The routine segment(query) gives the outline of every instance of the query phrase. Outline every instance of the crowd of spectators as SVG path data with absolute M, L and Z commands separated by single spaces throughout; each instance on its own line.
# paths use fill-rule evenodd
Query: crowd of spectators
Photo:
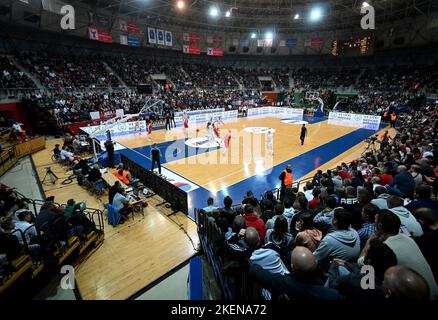
M 30 73 L 35 75 L 42 85 L 49 89 L 65 89 L 78 88 L 82 89 L 91 88 L 97 88 L 120 87 L 119 81 L 115 74 L 110 71 L 103 62 L 102 59 L 88 56 L 84 58 L 72 55 L 66 56 L 42 56 L 31 54 L 23 54 L 17 57 L 21 65 L 27 69 Z
M 22 71 L 17 68 L 8 58 L 4 56 L 0 56 L 0 89 L 15 88 L 34 88 L 36 87 L 32 80 Z
M 294 80 L 294 83 L 305 89 L 310 90 L 310 89 L 315 90 L 330 88 L 346 87 L 347 88 L 356 85 L 356 79 L 359 75 L 360 71 L 355 69 L 335 70 L 324 70 L 301 68 L 302 69 L 293 70 L 291 76 Z
M 256 105 L 265 103 L 260 94 L 262 86 L 268 89 L 273 88 L 288 89 L 290 80 L 294 83 L 291 94 L 286 89 L 286 95 L 291 95 L 297 90 L 310 91 L 318 91 L 326 106 L 325 112 L 337 103 L 335 92 L 332 88 L 346 87 L 357 90 L 360 94 L 355 98 L 349 98 L 345 107 L 340 103 L 338 110 L 358 113 L 383 115 L 386 110 L 391 111 L 399 105 L 408 105 L 422 97 L 427 90 L 437 90 L 437 69 L 429 66 L 386 68 L 380 68 L 376 70 L 342 69 L 325 70 L 309 69 L 269 69 L 263 68 L 251 69 L 238 66 L 221 66 L 208 63 L 194 63 L 164 62 L 134 57 L 87 57 L 86 59 L 73 56 L 45 56 L 29 53 L 20 55 L 14 58 L 49 89 L 61 89 L 44 94 L 37 94 L 30 97 L 30 101 L 37 103 L 40 107 L 48 109 L 60 124 L 91 120 L 90 112 L 99 112 L 102 118 L 112 117 L 117 109 L 124 109 L 126 113 L 136 113 L 144 106 L 145 95 L 137 93 L 137 85 L 143 83 L 154 83 L 155 98 L 162 100 L 166 106 L 177 110 L 191 110 L 238 107 L 240 105 Z M 30 79 L 13 65 L 8 58 L 4 57 L 0 59 L 2 86 L 34 85 Z M 290 96 L 286 99 L 288 104 L 293 103 L 305 102 L 304 95 L 300 102 Z M 161 80 L 150 78 L 154 74 L 164 74 L 167 79 Z M 120 87 L 119 77 L 129 88 Z M 260 82 L 259 77 L 271 77 L 272 81 L 266 79 Z
M 359 87 L 374 91 L 379 91 L 402 92 L 414 90 L 418 91 L 424 88 L 428 89 L 429 92 L 436 92 L 438 89 L 438 73 L 436 65 L 427 66 L 423 66 L 415 66 L 407 67 L 399 66 L 391 68 L 383 66 L 376 69 L 367 70 L 360 78 L 358 85 Z
M 53 267 L 57 262 L 53 255 L 56 248 L 62 251 L 62 248 L 68 246 L 67 241 L 71 235 L 78 236 L 82 244 L 86 240 L 84 236 L 92 231 L 99 232 L 96 228 L 95 223 L 88 219 L 84 212 L 86 208 L 85 202 L 77 203 L 72 199 L 68 201 L 67 206 L 61 206 L 55 203 L 54 197 L 48 197 L 36 216 L 30 205 L 30 201 L 20 195 L 13 189 L 5 185 L 0 185 L 0 280 L 7 274 L 9 262 L 14 260 L 24 254 L 30 254 L 35 268 L 43 261 L 47 267 Z
M 51 113 L 56 119 L 59 125 L 91 120 L 90 112 L 99 112 L 101 118 L 107 118 L 114 117 L 117 109 L 123 109 L 125 113 L 138 113 L 145 104 L 146 96 L 133 92 L 116 91 L 107 93 L 93 92 L 78 94 L 61 93 L 54 95 L 33 95 L 28 97 L 27 101 L 35 104 Z
M 349 299 L 361 300 L 366 299 L 419 300 L 438 299 L 438 260 L 434 251 L 438 244 L 438 105 L 429 105 L 400 115 L 396 134 L 391 137 L 388 132 L 378 139 L 378 147 L 365 153 L 358 159 L 349 164 L 343 163 L 333 170 L 319 171 L 305 185 L 302 191 L 292 186 L 286 186 L 279 200 L 269 191 L 259 200 L 249 191 L 241 204 L 233 207 L 231 197 L 225 197 L 223 208 L 209 198 L 208 207 L 203 209 L 210 222 L 216 224 L 223 234 L 222 241 L 213 244 L 224 261 L 224 275 L 236 280 L 242 271 L 258 282 L 263 289 L 260 294 L 265 298 L 277 298 L 285 295 L 292 300 L 324 299 L 328 300 Z M 362 270 L 374 269 L 373 290 L 365 290 L 361 284 L 366 272 Z
M 235 77 L 233 68 L 229 67 L 221 67 L 208 64 L 189 64 L 187 63 L 182 66 L 184 70 L 189 76 L 190 81 L 193 87 L 197 88 L 210 89 L 238 89 L 239 87 Z

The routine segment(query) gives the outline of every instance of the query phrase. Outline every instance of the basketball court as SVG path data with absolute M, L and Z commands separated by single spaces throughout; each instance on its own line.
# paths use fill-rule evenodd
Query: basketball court
M 122 154 L 144 164 L 145 168 L 150 168 L 150 151 L 153 143 L 156 143 L 162 154 L 161 161 L 163 167 L 174 174 L 189 182 L 192 187 L 186 190 L 189 194 L 189 213 L 195 208 L 204 207 L 208 196 L 213 196 L 217 205 L 221 205 L 223 198 L 228 195 L 232 197 L 235 203 L 239 203 L 248 190 L 252 190 L 256 196 L 261 195 L 268 187 L 273 189 L 280 185 L 278 177 L 287 164 L 292 164 L 295 181 L 309 174 L 317 168 L 322 167 L 333 159 L 353 148 L 363 148 L 363 140 L 379 131 L 355 127 L 329 124 L 326 118 L 305 117 L 300 120 L 269 114 L 265 114 L 225 120 L 220 129 L 220 137 L 213 142 L 209 141 L 206 123 L 191 123 L 187 140 L 182 126 L 168 131 L 161 127 L 154 128 L 152 142 L 148 141 L 146 132 L 115 136 L 114 140 L 120 144 Z M 268 130 L 273 132 L 273 156 L 268 152 L 266 138 Z M 231 133 L 231 145 L 226 151 L 221 140 L 229 129 Z M 303 146 L 299 138 L 303 122 L 307 126 L 308 135 Z M 356 152 L 356 157 L 361 155 Z

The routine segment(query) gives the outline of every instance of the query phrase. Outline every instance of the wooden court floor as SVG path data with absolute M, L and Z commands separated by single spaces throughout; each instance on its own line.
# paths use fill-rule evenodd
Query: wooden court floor
M 195 249 L 199 243 L 196 224 L 182 212 L 173 216 L 167 217 L 170 213 L 169 209 L 155 206 L 163 201 L 160 197 L 155 196 L 149 199 L 149 205 L 145 210 L 145 218 L 137 213 L 133 220 L 114 228 L 105 221 L 105 239 L 102 245 L 93 252 L 75 267 L 75 275 L 79 291 L 83 299 L 89 300 L 118 299 L 127 299 L 150 284 L 189 259 L 196 253 Z M 36 153 L 32 157 L 40 180 L 42 180 L 46 172 L 45 168 L 50 166 L 52 170 L 59 178 L 55 184 L 48 183 L 42 184 L 46 196 L 55 196 L 55 201 L 62 204 L 73 198 L 78 201 L 86 200 L 88 207 L 93 208 L 103 209 L 103 204 L 107 202 L 107 195 L 98 198 L 90 194 L 75 182 L 64 186 L 61 182 L 71 174 L 58 164 L 50 159 L 55 143 L 63 143 L 59 140 L 47 140 L 46 149 Z M 184 229 L 193 240 L 194 246 L 183 231 Z

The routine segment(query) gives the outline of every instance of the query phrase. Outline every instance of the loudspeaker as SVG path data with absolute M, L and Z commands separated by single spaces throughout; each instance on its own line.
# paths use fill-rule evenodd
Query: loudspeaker
M 229 52 L 235 52 L 236 51 L 236 47 L 234 46 L 230 46 L 229 48 Z
M 242 48 L 242 52 L 247 53 L 249 52 L 249 47 L 245 46 Z
M 137 87 L 137 89 L 138 93 L 143 94 L 153 94 L 153 88 L 151 84 L 139 84 Z
M 263 47 L 257 47 L 256 52 L 258 53 L 262 53 L 263 51 Z

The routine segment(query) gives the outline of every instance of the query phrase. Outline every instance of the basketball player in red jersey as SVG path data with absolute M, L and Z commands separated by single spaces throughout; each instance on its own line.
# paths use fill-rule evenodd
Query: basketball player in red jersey
M 183 123 L 183 128 L 186 140 L 187 139 L 188 139 L 189 124 L 188 121 L 189 119 L 187 114 L 184 118 Z
M 214 134 L 218 139 L 220 139 L 219 130 L 219 126 L 218 122 L 214 122 L 212 123 Z
M 152 139 L 152 131 L 153 127 L 152 125 L 152 121 L 149 120 L 148 124 L 147 125 L 147 131 L 148 139 L 151 143 Z
M 224 146 L 223 151 L 223 155 L 225 155 L 230 146 L 231 140 L 231 130 L 228 130 L 227 134 L 224 137 L 223 142 Z

